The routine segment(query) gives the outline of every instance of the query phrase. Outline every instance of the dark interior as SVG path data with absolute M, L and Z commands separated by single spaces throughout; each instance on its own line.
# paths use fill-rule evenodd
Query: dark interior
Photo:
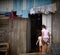
M 29 13 L 29 17 L 31 22 L 31 52 L 38 52 L 39 50 L 39 46 L 37 45 L 36 47 L 36 43 L 38 36 L 39 32 L 41 36 L 41 32 L 42 20 L 42 14 L 40 13 L 37 14 L 34 14 L 30 15 Z

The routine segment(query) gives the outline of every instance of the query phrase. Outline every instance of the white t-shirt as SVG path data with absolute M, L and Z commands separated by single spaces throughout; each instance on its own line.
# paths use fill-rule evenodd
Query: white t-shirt
M 46 29 L 42 29 L 42 32 L 44 32 L 44 34 L 43 38 L 50 38 L 48 36 L 48 32 L 50 32 Z

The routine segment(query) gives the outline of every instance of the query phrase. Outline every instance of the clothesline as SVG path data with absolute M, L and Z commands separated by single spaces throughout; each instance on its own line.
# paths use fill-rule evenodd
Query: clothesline
M 35 7 L 30 9 L 30 14 L 40 13 L 39 12 L 46 14 L 49 14 L 50 12 L 55 13 L 56 9 L 57 11 L 56 7 L 56 3 L 52 3 L 54 4 L 44 5 L 46 6 Z

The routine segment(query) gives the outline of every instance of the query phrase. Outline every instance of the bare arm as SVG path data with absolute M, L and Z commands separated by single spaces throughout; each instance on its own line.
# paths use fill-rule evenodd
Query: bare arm
M 48 35 L 50 39 L 50 33 L 48 31 Z
M 42 39 L 44 35 L 44 34 L 43 30 L 42 33 Z
M 36 45 L 38 44 L 39 40 L 37 40 Z

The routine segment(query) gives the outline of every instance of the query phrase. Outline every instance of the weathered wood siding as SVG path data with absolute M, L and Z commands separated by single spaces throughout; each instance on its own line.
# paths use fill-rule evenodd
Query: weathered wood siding
M 8 42 L 9 39 L 8 35 L 9 37 L 8 33 L 9 29 L 9 19 L 5 19 L 3 18 L 7 18 L 7 17 L 0 15 L 0 42 Z M 1 18 L 2 18 L 2 19 L 1 20 Z
M 57 12 L 56 13 L 52 15 L 52 33 L 53 39 L 53 43 L 60 43 L 60 1 L 56 1 L 57 7 Z
M 9 24 L 10 26 L 9 26 L 10 32 L 9 32 L 9 42 L 10 42 L 10 46 L 11 46 L 11 52 L 13 55 L 15 55 L 20 53 L 25 53 L 26 52 L 26 31 L 27 31 L 27 19 L 18 19 L 16 18 L 14 21 L 12 25 L 11 21 L 9 22 L 10 24 Z M 12 26 L 13 25 L 13 26 Z

